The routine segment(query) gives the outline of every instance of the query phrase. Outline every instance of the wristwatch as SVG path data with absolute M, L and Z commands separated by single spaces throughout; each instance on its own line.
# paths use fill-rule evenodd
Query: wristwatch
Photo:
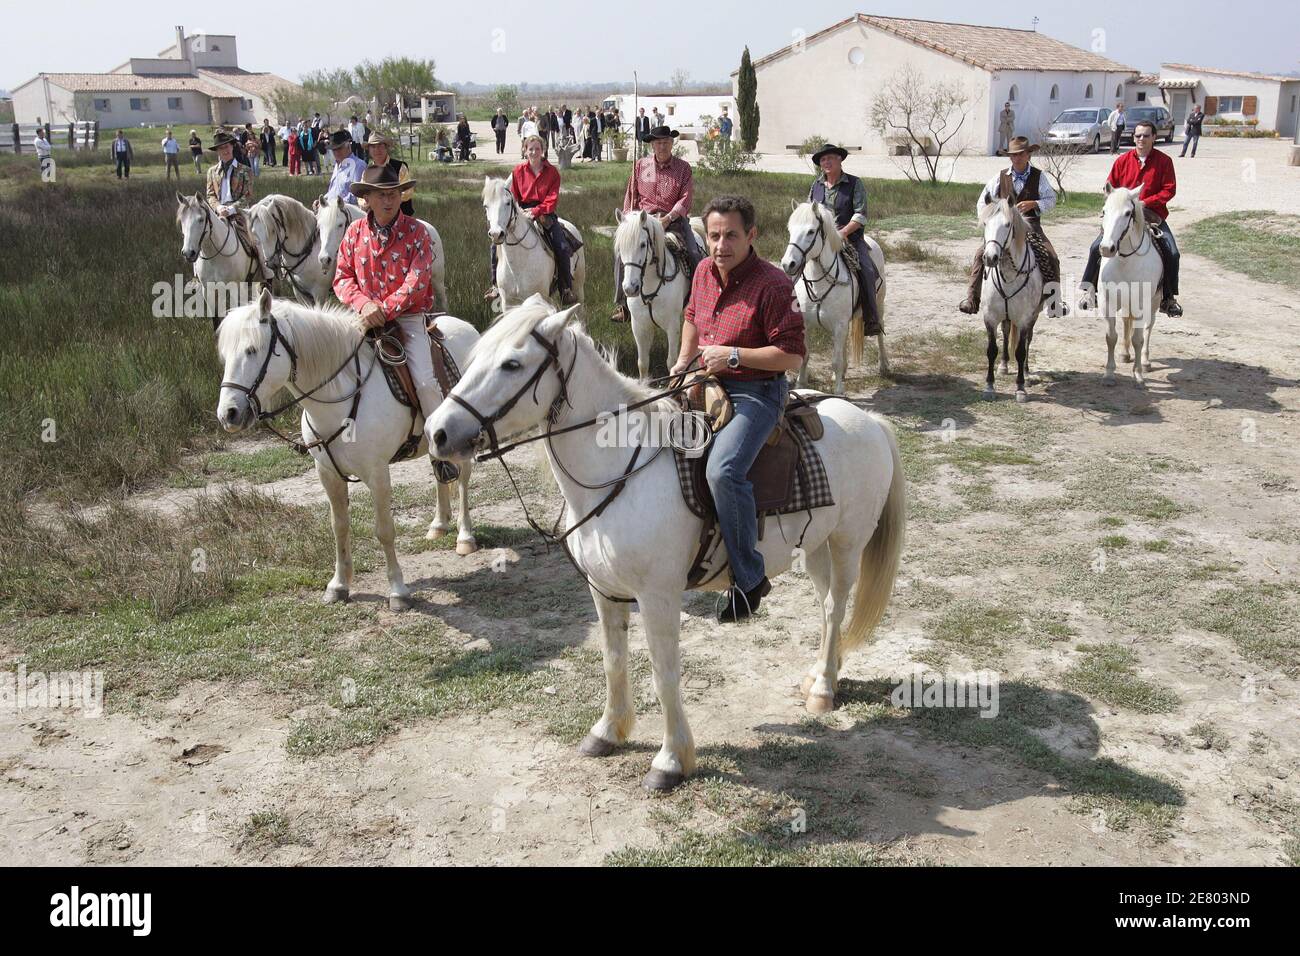
M 740 366 L 740 353 L 738 347 L 732 347 L 727 363 L 727 367 L 733 369 L 738 369 Z

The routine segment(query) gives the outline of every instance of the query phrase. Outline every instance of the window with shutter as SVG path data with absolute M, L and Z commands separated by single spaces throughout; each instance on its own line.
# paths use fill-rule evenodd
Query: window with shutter
M 1216 115 L 1217 113 L 1218 98 L 1215 96 L 1208 96 L 1205 98 L 1204 113 L 1207 115 Z
M 1242 113 L 1248 116 L 1255 116 L 1257 112 L 1257 107 L 1258 101 L 1256 96 L 1246 96 L 1243 98 Z

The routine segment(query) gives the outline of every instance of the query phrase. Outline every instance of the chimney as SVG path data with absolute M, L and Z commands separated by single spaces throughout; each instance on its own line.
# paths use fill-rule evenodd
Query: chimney
M 187 61 L 191 59 L 187 44 L 185 39 L 184 28 L 179 25 L 175 27 L 177 49 L 179 58 Z

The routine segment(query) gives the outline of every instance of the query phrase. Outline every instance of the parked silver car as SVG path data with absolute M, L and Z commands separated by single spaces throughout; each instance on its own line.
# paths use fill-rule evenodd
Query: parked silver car
M 1099 152 L 1103 144 L 1109 149 L 1111 143 L 1112 133 L 1107 123 L 1111 110 L 1107 108 L 1069 108 L 1058 115 L 1046 132 L 1044 145 L 1063 147 L 1072 146 L 1095 153 Z

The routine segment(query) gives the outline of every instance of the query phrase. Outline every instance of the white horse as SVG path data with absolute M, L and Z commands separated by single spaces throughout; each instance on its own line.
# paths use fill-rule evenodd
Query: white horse
M 1028 371 L 1028 351 L 1032 340 L 1034 326 L 1043 307 L 1043 279 L 1033 250 L 1028 241 L 1029 223 L 1008 199 L 1003 199 L 983 205 L 978 216 L 984 228 L 984 319 L 988 340 L 987 350 L 988 366 L 984 398 L 994 398 L 994 365 L 998 356 L 997 331 L 1001 325 L 1003 336 L 1002 373 L 1008 374 L 1008 355 L 1013 350 L 1017 360 L 1016 402 L 1027 402 L 1025 382 Z
M 322 198 L 315 214 L 321 243 L 319 257 L 321 267 L 330 273 L 332 282 L 336 267 L 338 252 L 344 233 L 351 224 L 366 215 L 366 211 L 337 197 L 332 201 L 327 201 Z M 439 233 L 433 225 L 423 220 L 418 220 L 428 233 L 431 239 L 432 259 L 429 275 L 434 294 L 433 311 L 448 311 L 449 304 L 446 288 L 446 257 Z
M 250 229 L 260 247 L 266 265 L 291 283 L 296 298 L 301 302 L 320 304 L 328 301 L 334 276 L 334 269 L 323 265 L 320 258 L 321 242 L 316 218 L 310 209 L 293 197 L 280 194 L 272 194 L 255 203 L 248 211 Z
M 422 422 L 394 398 L 377 363 L 376 348 L 360 332 L 355 314 L 339 306 L 308 306 L 272 297 L 265 290 L 256 303 L 229 311 L 218 332 L 218 348 L 225 367 L 216 416 L 227 432 L 240 431 L 284 408 L 268 410 L 273 396 L 284 386 L 302 408 L 302 439 L 315 461 L 319 478 L 329 499 L 336 546 L 336 568 L 323 596 L 326 603 L 349 600 L 352 575 L 348 487 L 353 475 L 366 484 L 374 498 L 376 535 L 386 555 L 390 609 L 408 610 L 411 599 L 395 551 L 395 527 L 391 512 L 390 460 L 412 433 L 418 435 L 420 455 L 426 452 Z M 464 368 L 479 334 L 469 324 L 447 315 L 437 320 L 458 368 Z M 468 554 L 478 549 L 467 507 L 471 468 L 468 462 L 460 470 L 457 554 Z M 425 536 L 432 539 L 450 530 L 449 485 L 437 483 L 437 513 Z
M 214 211 L 202 195 L 186 196 L 176 192 L 177 206 L 176 221 L 182 235 L 182 256 L 193 265 L 196 279 L 211 291 L 214 284 L 242 283 L 246 285 L 272 280 L 274 274 L 260 261 L 255 241 L 252 250 L 246 248 L 232 223 Z M 211 317 L 215 329 L 223 316 L 214 313 Z M 224 297 L 209 297 L 208 302 L 224 301 Z
M 844 241 L 835 224 L 833 212 L 824 205 L 811 202 L 799 203 L 792 201 L 793 210 L 788 222 L 789 242 L 781 261 L 782 268 L 795 282 L 795 296 L 807 326 L 815 325 L 833 334 L 834 394 L 844 394 L 849 352 L 854 365 L 861 365 L 864 354 L 864 328 L 859 273 L 849 270 L 840 256 Z M 863 236 L 881 282 L 876 298 L 882 329 L 877 338 L 880 374 L 885 377 L 889 372 L 883 325 L 886 293 L 884 256 L 880 247 L 872 238 Z M 806 356 L 797 381 L 798 388 L 806 386 L 808 379 L 808 360 Z
M 657 216 L 649 215 L 643 210 L 625 215 L 621 210 L 616 210 L 618 225 L 614 238 L 614 250 L 623 262 L 623 291 L 627 298 L 633 335 L 636 343 L 639 375 L 642 380 L 649 378 L 651 352 L 657 327 L 667 335 L 667 351 L 670 366 L 679 352 L 683 311 L 690 288 L 690 279 L 676 257 L 668 251 L 665 231 Z
M 1145 208 L 1139 198 L 1139 190 L 1112 188 L 1107 182 L 1103 216 L 1098 301 L 1108 323 L 1107 340 L 1108 352 L 1104 382 L 1113 385 L 1115 368 L 1116 317 L 1123 318 L 1123 362 L 1131 361 L 1135 383 L 1144 385 L 1143 371 L 1151 371 L 1150 343 L 1163 275 L 1163 265 L 1145 220 Z
M 588 580 L 603 634 L 607 695 L 604 711 L 579 749 L 588 756 L 604 756 L 627 740 L 634 724 L 634 699 L 627 676 L 629 604 L 616 599 L 636 599 L 645 625 L 656 690 L 666 719 L 663 743 L 644 782 L 650 789 L 670 789 L 695 769 L 695 750 L 680 694 L 679 635 L 683 596 L 702 524 L 682 501 L 672 453 L 662 446 L 632 449 L 594 440 L 591 426 L 564 431 L 653 394 L 617 372 L 582 329 L 570 323 L 577 307 L 557 313 L 538 295 L 503 317 L 484 334 L 463 377 L 425 427 L 434 456 L 465 463 L 487 437 L 495 451 L 497 440 L 543 425 L 547 457 L 565 502 L 566 544 Z M 843 400 L 831 399 L 819 404 L 826 432 L 818 443 L 836 504 L 805 513 L 768 517 L 760 546 L 770 577 L 792 567 L 792 542 L 800 542 L 822 611 L 822 637 L 818 658 L 804 682 L 807 709 L 815 714 L 831 710 L 843 655 L 868 640 L 887 607 L 901 552 L 905 520 L 905 483 L 893 430 L 886 421 Z M 677 414 L 670 399 L 646 407 L 649 423 L 641 433 L 655 435 L 668 428 L 662 417 Z M 851 616 L 842 630 L 850 594 L 856 581 L 857 589 Z
M 498 246 L 496 287 L 500 295 L 499 302 L 503 311 L 518 305 L 535 292 L 548 297 L 555 277 L 555 262 L 553 254 L 544 241 L 539 223 L 523 213 L 510 190 L 508 180 L 486 177 L 482 196 L 490 241 Z M 579 248 L 571 256 L 570 263 L 574 295 L 579 302 L 584 301 L 585 270 L 585 249 Z M 572 223 L 560 218 L 562 226 L 576 243 L 581 241 L 581 233 Z

